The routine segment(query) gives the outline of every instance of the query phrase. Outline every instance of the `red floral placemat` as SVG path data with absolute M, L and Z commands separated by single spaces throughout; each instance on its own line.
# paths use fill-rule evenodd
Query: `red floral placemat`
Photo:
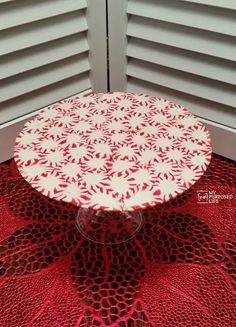
M 44 327 L 48 326 L 81 327 L 107 326 L 120 327 L 211 327 L 232 327 L 236 325 L 236 272 L 235 268 L 236 242 L 236 164 L 230 161 L 214 155 L 207 172 L 196 185 L 184 194 L 161 207 L 155 207 L 144 211 L 144 224 L 137 237 L 126 243 L 112 246 L 90 243 L 82 238 L 76 229 L 75 220 L 77 209 L 70 205 L 48 199 L 29 186 L 20 176 L 12 160 L 9 165 L 0 165 L 0 289 L 0 327 Z

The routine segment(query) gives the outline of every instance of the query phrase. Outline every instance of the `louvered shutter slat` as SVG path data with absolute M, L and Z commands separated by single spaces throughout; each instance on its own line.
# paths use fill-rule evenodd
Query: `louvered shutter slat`
M 233 9 L 231 10 L 236 10 L 236 4 L 234 0 L 180 0 L 183 1 L 193 3 L 201 4 L 211 6 L 222 8 Z
M 34 90 L 54 83 L 89 70 L 90 69 L 88 59 L 86 53 L 81 55 L 76 55 L 71 58 L 67 59 L 45 66 L 41 68 L 24 73 L 8 79 L 2 82 L 1 89 L 0 101 L 5 101 L 23 94 L 28 93 Z
M 1 46 L 0 51 L 0 55 L 2 55 L 10 53 L 29 47 L 47 42 L 77 33 L 87 30 L 88 28 L 84 13 L 79 11 L 63 15 L 59 17 L 55 17 L 46 19 L 45 20 L 27 24 L 9 29 L 1 31 L 0 34 Z
M 161 66 L 148 63 L 144 63 L 132 58 L 128 65 L 127 71 L 127 75 L 139 78 L 152 83 L 157 83 L 160 79 L 161 85 L 172 88 L 181 92 L 185 92 L 189 94 L 207 99 L 231 106 L 236 108 L 235 97 L 235 88 L 228 84 L 220 83 L 212 80 L 210 84 L 207 79 L 197 77 L 193 75 L 182 72 L 180 75 L 178 71 Z
M 220 8 L 213 7 L 209 10 L 207 6 L 200 6 L 194 3 L 190 4 L 183 1 L 169 0 L 168 1 L 164 0 L 150 0 L 146 1 L 140 0 L 131 0 L 128 2 L 127 13 L 134 15 L 178 24 L 219 33 L 236 36 L 236 22 L 234 14 L 231 10 Z M 219 21 L 221 22 L 219 25 Z
M 127 35 L 130 36 L 154 42 L 168 45 L 205 54 L 229 60 L 236 61 L 236 54 L 235 39 L 234 37 L 202 30 L 192 28 L 171 23 L 164 22 L 137 16 L 131 16 L 129 20 Z
M 85 0 L 66 0 L 66 7 L 64 0 L 56 1 L 40 0 L 42 1 L 35 1 L 32 7 L 32 0 L 25 0 L 21 2 L 19 7 L 19 1 L 13 1 L 10 3 L 1 6 L 0 15 L 0 30 L 1 30 L 28 23 L 33 22 L 55 16 L 67 13 L 86 8 L 87 4 Z
M 49 42 L 36 46 L 32 47 L 3 56 L 0 61 L 0 75 L 2 79 L 21 73 L 25 72 L 29 70 L 61 60 L 75 55 L 89 50 L 89 46 L 86 37 L 84 33 L 80 33 L 74 35 Z
M 127 48 L 127 53 L 128 57 L 134 58 L 161 65 L 171 68 L 201 76 L 224 82 L 228 83 L 229 79 L 233 85 L 236 85 L 235 63 L 227 60 L 189 51 L 156 43 L 150 42 L 136 38 L 130 38 Z M 172 60 L 174 56 L 175 60 Z
M 91 87 L 91 83 L 87 72 L 67 78 L 33 91 L 24 96 L 20 96 L 9 100 L 0 104 L 0 117 L 2 122 L 9 122 L 9 123 L 17 117 L 21 117 L 27 114 L 35 111 L 40 108 L 44 107 L 61 99 L 68 97 L 68 95 L 78 93 L 78 90 L 87 90 Z

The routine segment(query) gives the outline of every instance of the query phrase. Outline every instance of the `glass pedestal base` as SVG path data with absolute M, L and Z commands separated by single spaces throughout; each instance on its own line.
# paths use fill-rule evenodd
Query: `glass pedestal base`
M 129 211 L 123 212 L 113 211 L 102 211 L 80 208 L 77 215 L 76 220 L 77 225 L 78 229 L 82 236 L 90 241 L 97 243 L 108 245 L 124 243 L 133 238 L 140 229 L 142 225 L 142 216 L 141 212 L 137 211 Z

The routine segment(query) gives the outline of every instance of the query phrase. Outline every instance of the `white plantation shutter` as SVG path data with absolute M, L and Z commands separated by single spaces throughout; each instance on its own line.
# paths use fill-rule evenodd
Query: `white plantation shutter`
M 236 91 L 236 2 L 215 0 L 201 1 L 167 0 L 123 0 L 118 6 L 114 0 L 110 0 L 111 15 L 115 16 L 117 11 L 115 7 L 119 6 L 122 12 L 116 22 L 122 22 L 122 28 L 115 27 L 110 16 L 110 38 L 120 38 L 120 50 L 114 50 L 114 43 L 110 40 L 110 62 L 114 64 L 110 66 L 111 90 L 125 90 L 133 92 L 144 92 L 157 95 L 172 100 L 189 108 L 193 113 L 202 118 L 212 132 L 214 150 L 222 154 L 236 159 L 236 151 L 232 143 L 236 141 Z M 225 137 L 225 145 L 222 144 L 222 137 Z
M 69 96 L 107 90 L 106 30 L 106 13 L 105 0 L 65 0 L 22 0 L 16 1 L 0 2 L 0 137 L 9 139 L 12 134 L 8 147 L 12 147 L 15 137 L 30 113 L 35 112 L 39 109 Z M 4 151 L 3 159 L 10 155 L 0 147 L 0 157 Z M 11 125 L 15 124 L 16 128 Z

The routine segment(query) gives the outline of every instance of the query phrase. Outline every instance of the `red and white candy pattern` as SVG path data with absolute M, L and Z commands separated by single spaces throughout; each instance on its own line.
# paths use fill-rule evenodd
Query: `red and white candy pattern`
M 38 191 L 53 199 L 66 201 L 82 207 L 103 210 L 135 210 L 165 202 L 183 192 L 196 182 L 203 174 L 210 162 L 212 149 L 209 134 L 205 128 L 187 109 L 166 100 L 152 96 L 114 92 L 116 93 L 96 94 L 85 97 L 75 97 L 61 101 L 40 112 L 34 119 L 26 124 L 23 130 L 16 139 L 15 150 L 15 160 L 22 176 Z

